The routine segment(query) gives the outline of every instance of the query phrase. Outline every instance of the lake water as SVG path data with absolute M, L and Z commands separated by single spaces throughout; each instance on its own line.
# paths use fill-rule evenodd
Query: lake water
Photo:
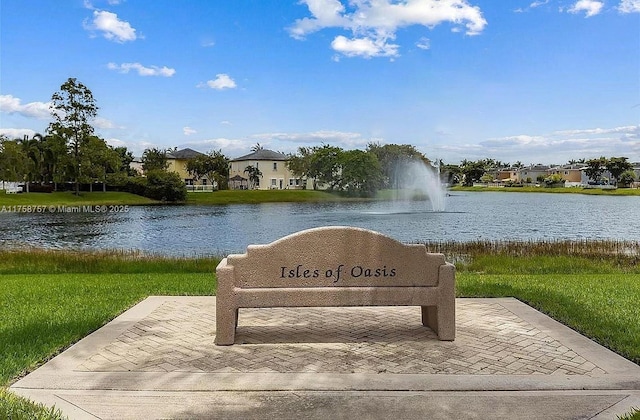
M 0 213 L 0 247 L 34 246 L 52 248 L 101 249 L 132 249 L 168 255 L 219 255 L 243 251 L 251 243 L 268 243 L 286 235 L 308 228 L 333 225 L 357 226 L 378 231 L 403 242 L 491 240 L 516 240 L 595 239 L 640 240 L 640 197 L 591 196 L 574 194 L 510 193 L 483 192 L 479 193 L 456 193 L 446 198 L 446 212 L 432 212 L 430 204 L 426 201 L 359 203 L 291 203 L 213 206 L 164 206 L 130 207 L 127 212 L 89 213 Z

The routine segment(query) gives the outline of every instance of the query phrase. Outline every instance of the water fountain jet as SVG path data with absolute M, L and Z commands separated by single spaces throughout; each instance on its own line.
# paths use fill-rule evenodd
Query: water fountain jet
M 446 189 L 440 180 L 439 165 L 433 167 L 420 160 L 412 160 L 399 163 L 396 169 L 396 177 L 395 182 L 397 194 L 397 200 L 409 200 L 414 199 L 418 196 L 426 196 L 431 204 L 432 211 L 437 212 L 441 212 L 445 211 L 445 207 Z

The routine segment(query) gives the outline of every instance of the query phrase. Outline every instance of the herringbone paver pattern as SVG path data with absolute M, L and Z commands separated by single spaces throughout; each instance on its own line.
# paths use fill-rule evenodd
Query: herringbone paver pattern
M 86 371 L 133 371 L 236 372 L 240 373 L 261 372 L 384 373 L 409 374 L 493 374 L 518 375 L 525 374 L 600 375 L 606 372 L 512 313 L 500 304 L 458 301 L 457 309 L 457 336 L 454 342 L 440 342 L 434 333 L 421 325 L 419 307 L 299 308 L 241 309 L 235 346 L 215 347 L 215 311 L 212 306 L 199 303 L 188 304 L 168 301 L 84 362 L 78 369 Z

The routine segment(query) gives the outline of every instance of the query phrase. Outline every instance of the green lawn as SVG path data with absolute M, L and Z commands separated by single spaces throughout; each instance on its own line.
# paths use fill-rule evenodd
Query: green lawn
M 549 193 L 568 193 L 592 195 L 623 196 L 640 196 L 640 188 L 628 188 L 608 189 L 572 187 L 557 187 L 551 188 L 530 186 L 518 187 L 486 187 L 482 186 L 472 187 L 455 186 L 450 188 L 451 191 L 462 191 L 485 192 L 489 191 L 494 192 L 526 192 Z
M 186 204 L 193 205 L 255 204 L 260 203 L 287 202 L 308 202 L 312 203 L 321 202 L 391 200 L 398 194 L 395 190 L 380 190 L 375 198 L 366 198 L 348 197 L 338 194 L 324 191 L 304 190 L 221 190 L 212 192 L 188 192 Z M 37 193 L 6 194 L 0 189 L 0 211 L 28 211 L 28 209 L 20 209 L 16 210 L 15 206 L 51 206 L 120 205 L 148 205 L 161 204 L 160 202 L 126 192 L 82 192 L 79 197 L 70 192 Z M 510 187 L 499 188 L 493 187 L 452 187 L 450 191 L 482 191 L 515 192 L 568 193 L 575 193 L 595 195 L 640 196 L 640 189 L 625 189 L 609 190 L 574 188 Z M 48 212 L 44 208 L 42 212 Z
M 188 193 L 187 204 L 208 205 L 233 204 L 249 204 L 273 202 L 309 202 L 348 201 L 357 201 L 362 199 L 344 197 L 337 194 L 331 193 L 325 191 L 303 190 L 220 190 L 212 192 L 192 192 Z
M 17 206 L 47 206 L 52 205 L 59 206 L 108 205 L 145 205 L 158 204 L 159 202 L 148 198 L 133 194 L 124 192 L 82 192 L 77 196 L 71 192 L 34 193 L 7 194 L 2 190 L 0 190 L 0 211 L 2 207 Z
M 334 201 L 360 201 L 364 199 L 346 197 L 324 191 L 302 190 L 222 190 L 211 192 L 188 192 L 186 204 L 193 205 L 249 204 L 275 202 L 308 202 L 312 203 Z M 51 205 L 60 206 L 107 205 L 153 205 L 162 203 L 148 198 L 125 192 L 81 192 L 79 197 L 70 192 L 36 193 L 4 194 L 4 190 L 0 190 L 0 212 L 4 206 L 5 211 L 17 211 L 11 206 L 47 206 Z

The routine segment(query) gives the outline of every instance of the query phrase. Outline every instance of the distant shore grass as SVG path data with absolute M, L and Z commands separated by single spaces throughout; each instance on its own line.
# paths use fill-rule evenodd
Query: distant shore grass
M 81 192 L 80 195 L 76 195 L 72 192 L 32 193 L 7 194 L 2 190 L 0 190 L 0 209 L 4 206 L 47 206 L 51 205 L 60 206 L 107 205 L 149 205 L 158 204 L 161 202 L 137 195 L 125 192 Z
M 352 197 L 348 197 L 335 193 L 325 191 L 303 190 L 221 190 L 210 192 L 188 192 L 186 202 L 177 204 L 198 205 L 256 204 L 261 203 L 288 202 L 309 202 L 366 201 L 367 199 Z M 35 193 L 5 194 L 4 190 L 0 190 L 0 211 L 4 205 L 11 212 L 10 206 L 47 206 L 51 205 L 60 206 L 107 205 L 155 205 L 162 204 L 161 202 L 137 195 L 124 192 L 82 192 L 78 197 L 71 192 Z
M 276 203 L 292 202 L 296 203 L 386 201 L 395 199 L 398 194 L 396 190 L 385 189 L 380 191 L 372 198 L 350 197 L 332 192 L 312 190 L 222 190 L 211 192 L 188 192 L 186 201 L 178 204 L 195 205 L 218 205 L 241 204 Z M 14 211 L 11 206 L 51 206 L 126 205 L 134 206 L 143 205 L 158 205 L 163 203 L 148 198 L 125 192 L 82 192 L 78 197 L 71 192 L 36 193 L 6 194 L 0 189 L 0 212 L 4 206 L 6 211 Z M 513 187 L 464 187 L 456 186 L 448 189 L 453 192 L 509 192 L 568 193 L 594 195 L 621 196 L 640 196 L 640 189 L 621 189 L 611 190 L 576 188 Z M 425 199 L 425 196 L 416 196 L 416 199 Z
M 312 202 L 359 201 L 367 200 L 366 199 L 347 197 L 325 191 L 311 190 L 221 190 L 212 192 L 188 192 L 187 204 L 208 205 L 240 204 L 272 203 L 277 202 Z
M 36 248 L 28 249 L 12 249 L 0 250 L 0 274 L 54 274 L 73 273 L 106 274 L 195 273 L 213 273 L 221 258 L 212 256 L 182 257 L 170 257 L 146 254 L 136 251 L 112 250 L 100 251 L 56 250 Z
M 450 191 L 486 192 L 515 192 L 532 193 L 530 192 L 541 193 L 578 194 L 593 195 L 616 196 L 640 196 L 640 188 L 629 188 L 607 189 L 593 188 L 571 187 L 557 187 L 551 188 L 530 186 L 520 187 L 491 187 L 477 186 L 469 187 L 459 186 L 449 187 Z

